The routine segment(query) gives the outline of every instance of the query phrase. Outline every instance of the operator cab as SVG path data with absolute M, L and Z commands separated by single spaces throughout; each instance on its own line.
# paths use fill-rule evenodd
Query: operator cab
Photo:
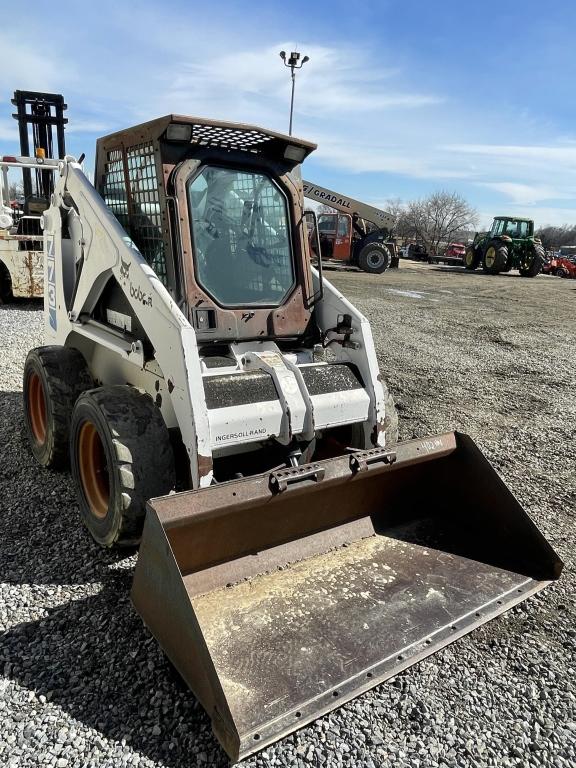
M 300 201 L 301 191 L 300 164 L 316 145 L 252 126 L 170 115 L 98 140 L 95 181 L 102 197 L 195 328 L 199 341 L 229 342 L 253 339 L 299 339 L 308 333 L 315 299 L 311 270 L 306 222 Z M 114 297 L 106 296 L 107 306 L 111 306 Z
M 491 237 L 509 237 L 513 239 L 525 239 L 533 236 L 533 221 L 528 219 L 503 217 L 496 217 L 493 222 L 491 233 Z

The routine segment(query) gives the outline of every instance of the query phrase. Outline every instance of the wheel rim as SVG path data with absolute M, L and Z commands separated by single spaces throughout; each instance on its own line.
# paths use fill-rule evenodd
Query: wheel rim
M 34 439 L 39 446 L 45 443 L 47 431 L 47 424 L 46 401 L 43 384 L 40 377 L 37 373 L 33 372 L 28 379 L 27 395 L 29 416 L 31 429 Z
M 469 250 L 468 250 L 465 255 L 465 262 L 466 266 L 472 266 L 474 259 L 474 255 L 473 251 Z
M 485 257 L 485 262 L 488 267 L 493 267 L 496 257 L 496 249 L 492 246 L 487 249 Z
M 371 251 L 367 257 L 368 264 L 373 268 L 377 268 L 381 266 L 384 262 L 384 255 L 377 251 Z
M 108 511 L 110 493 L 108 469 L 103 443 L 93 422 L 85 421 L 80 428 L 77 451 L 80 478 L 85 498 L 91 511 L 97 518 L 101 519 L 105 517 Z

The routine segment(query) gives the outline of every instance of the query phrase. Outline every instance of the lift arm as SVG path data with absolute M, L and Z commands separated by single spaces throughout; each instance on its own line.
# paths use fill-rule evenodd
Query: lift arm
M 193 487 L 209 485 L 212 478 L 212 462 L 209 426 L 195 332 L 172 298 L 87 178 L 74 158 L 67 157 L 59 163 L 60 177 L 56 183 L 50 207 L 43 215 L 44 237 L 46 301 L 46 338 L 52 343 L 64 344 L 69 333 L 75 333 L 112 348 L 120 344 L 115 334 L 102 325 L 90 320 L 91 312 L 109 279 L 115 278 L 155 350 L 155 356 L 171 391 L 171 400 L 190 463 Z M 62 224 L 65 218 L 70 234 L 75 266 L 76 282 L 71 302 L 67 302 L 64 293 L 64 256 Z M 143 367 L 144 361 L 140 344 L 136 343 L 123 353 Z

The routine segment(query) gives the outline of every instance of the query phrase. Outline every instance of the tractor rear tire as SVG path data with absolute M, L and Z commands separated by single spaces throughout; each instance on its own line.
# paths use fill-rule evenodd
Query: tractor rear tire
M 497 239 L 489 242 L 483 256 L 483 271 L 489 274 L 497 274 L 505 269 L 508 261 L 508 248 L 499 241 Z
M 175 486 L 175 463 L 168 430 L 159 409 L 147 393 L 127 385 L 117 385 L 97 388 L 84 393 L 77 401 L 73 412 L 70 434 L 70 448 L 72 471 L 83 521 L 95 541 L 104 547 L 136 545 L 140 540 L 146 509 L 146 502 L 151 498 L 168 494 Z
M 464 259 L 464 265 L 466 269 L 471 271 L 475 270 L 478 266 L 481 259 L 480 255 L 475 248 L 471 247 L 467 247 Z
M 545 253 L 543 247 L 535 243 L 532 252 L 532 258 L 529 264 L 526 266 L 519 268 L 520 275 L 524 277 L 535 277 L 541 272 L 543 264 L 545 263 Z
M 66 469 L 69 462 L 69 438 L 71 417 L 76 400 L 84 391 L 93 387 L 93 382 L 82 354 L 76 349 L 59 346 L 45 346 L 30 350 L 25 363 L 23 379 L 23 403 L 26 429 L 31 450 L 34 457 L 41 466 L 57 469 Z
M 381 274 L 389 267 L 391 260 L 391 255 L 389 250 L 386 246 L 379 243 L 368 243 L 360 252 L 358 258 L 358 266 L 362 271 L 373 274 Z

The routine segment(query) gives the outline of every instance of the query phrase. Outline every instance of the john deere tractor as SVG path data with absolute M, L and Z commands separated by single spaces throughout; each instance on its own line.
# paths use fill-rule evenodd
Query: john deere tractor
M 518 269 L 521 275 L 525 277 L 534 277 L 539 274 L 546 258 L 540 239 L 534 237 L 534 222 L 529 219 L 499 216 L 494 218 L 490 232 L 476 233 L 473 243 L 467 247 L 464 262 L 466 269 L 474 270 L 481 264 L 485 273 L 493 274 Z

